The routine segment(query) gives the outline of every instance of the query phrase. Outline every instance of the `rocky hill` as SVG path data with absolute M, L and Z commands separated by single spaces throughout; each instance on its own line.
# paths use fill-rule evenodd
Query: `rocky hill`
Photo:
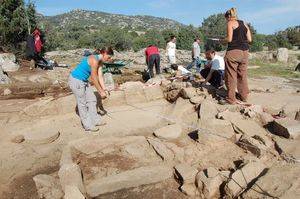
M 54 16 L 44 16 L 40 15 L 39 17 L 42 25 L 48 24 L 55 27 L 66 28 L 73 26 L 86 27 L 93 28 L 97 29 L 98 26 L 112 26 L 112 25 L 124 28 L 128 28 L 136 30 L 159 29 L 159 30 L 168 29 L 176 29 L 184 25 L 176 21 L 169 19 L 150 16 L 141 15 L 131 16 L 126 15 L 105 13 L 106 12 L 90 11 L 77 9 L 66 13 Z

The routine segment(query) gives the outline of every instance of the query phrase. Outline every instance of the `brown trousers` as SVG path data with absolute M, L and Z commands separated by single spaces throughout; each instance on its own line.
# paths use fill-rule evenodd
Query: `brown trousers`
M 227 98 L 228 102 L 233 104 L 236 103 L 236 97 L 235 92 L 237 87 L 237 89 L 239 94 L 242 100 L 242 101 L 246 101 L 248 96 L 249 92 L 247 77 L 247 73 L 248 59 L 249 53 L 248 51 L 236 50 L 231 50 L 226 52 L 225 59 L 225 82 L 227 89 L 228 94 Z

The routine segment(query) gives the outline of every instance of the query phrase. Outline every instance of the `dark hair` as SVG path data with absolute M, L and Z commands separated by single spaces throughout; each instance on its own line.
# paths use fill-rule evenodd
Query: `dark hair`
M 197 37 L 194 39 L 195 43 L 198 39 L 199 40 L 201 39 Z
M 104 47 L 100 49 L 99 48 L 95 50 L 93 54 L 102 54 L 107 53 L 109 55 L 113 56 L 114 55 L 114 51 L 113 51 L 112 47 Z
M 206 49 L 206 53 L 210 53 L 215 54 L 215 50 L 213 49 Z
M 177 37 L 175 35 L 171 35 L 170 38 L 172 40 Z
M 176 64 L 172 64 L 171 67 L 173 70 L 178 70 L 178 65 Z

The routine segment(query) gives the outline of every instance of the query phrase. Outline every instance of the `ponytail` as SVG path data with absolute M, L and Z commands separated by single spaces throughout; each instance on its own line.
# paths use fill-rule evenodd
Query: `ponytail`
M 230 10 L 226 11 L 225 16 L 225 18 L 238 19 L 237 13 L 237 9 L 235 8 L 231 8 Z

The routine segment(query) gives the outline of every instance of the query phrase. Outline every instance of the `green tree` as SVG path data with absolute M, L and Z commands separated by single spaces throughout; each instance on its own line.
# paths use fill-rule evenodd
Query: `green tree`
M 205 36 L 205 48 L 209 49 L 212 48 L 218 51 L 226 49 L 224 48 L 226 47 L 222 46 L 219 42 L 217 42 L 207 39 L 210 38 L 222 38 L 226 37 L 227 33 L 226 26 L 226 20 L 224 16 L 224 14 L 220 13 L 218 14 L 214 14 L 203 20 L 202 26 L 200 27 L 201 33 L 202 31 Z
M 200 37 L 203 36 L 200 33 L 196 28 L 191 25 L 189 26 L 180 28 L 177 35 L 177 45 L 178 49 L 186 50 L 190 50 L 195 38 L 197 37 L 201 39 L 204 39 Z
M 220 14 L 216 14 L 212 15 L 205 19 L 203 21 L 201 28 L 201 30 L 205 36 L 210 37 L 215 37 L 222 38 L 226 37 L 226 20 L 223 13 L 222 15 L 220 12 Z
M 300 26 L 296 26 L 296 27 L 289 28 L 285 31 L 287 31 L 287 37 L 290 43 L 295 46 L 300 46 Z
M 23 0 L 2 0 L 0 7 L 0 40 L 1 44 L 10 48 L 17 48 L 19 43 L 25 40 L 27 33 L 28 35 L 28 30 L 36 25 L 36 14 L 34 4 L 30 3 L 26 7 Z
M 36 26 L 37 28 L 37 15 L 35 6 L 30 0 L 27 6 L 26 16 L 28 29 L 28 33 L 32 32 L 32 31 Z
M 280 47 L 289 48 L 289 49 L 292 48 L 292 45 L 289 41 L 285 32 L 279 32 L 275 34 L 276 40 L 279 48 Z
M 254 52 L 257 51 L 262 51 L 264 46 L 265 46 L 266 36 L 262 34 L 253 34 L 253 41 L 251 45 L 250 46 L 250 51 Z

